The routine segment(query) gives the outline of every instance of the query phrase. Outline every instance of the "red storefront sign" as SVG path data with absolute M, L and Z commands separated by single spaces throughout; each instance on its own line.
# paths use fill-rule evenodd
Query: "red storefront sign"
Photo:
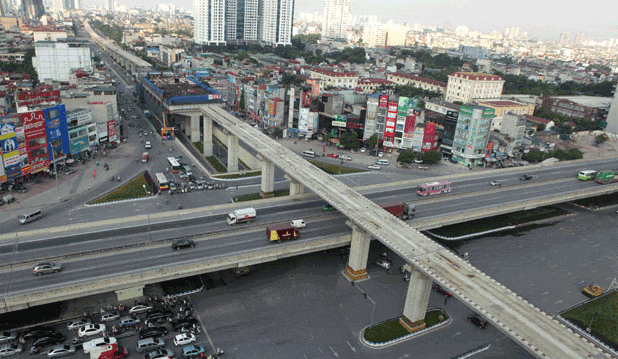
M 388 95 L 380 95 L 379 100 L 379 107 L 381 107 L 386 108 L 388 105 Z
M 115 142 L 117 141 L 116 132 L 116 124 L 114 120 L 112 120 L 107 122 L 108 132 L 108 141 L 111 142 Z
M 22 121 L 28 154 L 28 158 L 30 165 L 30 173 L 34 174 L 35 173 L 48 168 L 50 163 L 47 146 L 45 120 L 43 111 L 36 111 L 32 112 L 21 114 L 21 121 Z

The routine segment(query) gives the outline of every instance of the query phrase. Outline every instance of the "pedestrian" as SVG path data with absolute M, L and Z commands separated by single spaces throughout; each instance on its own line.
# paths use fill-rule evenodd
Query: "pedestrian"
M 465 252 L 463 258 L 465 261 L 468 261 L 469 254 L 467 253 L 469 252 Z
M 448 304 L 447 303 L 447 301 L 449 297 L 450 296 L 446 295 L 444 301 L 444 305 Z

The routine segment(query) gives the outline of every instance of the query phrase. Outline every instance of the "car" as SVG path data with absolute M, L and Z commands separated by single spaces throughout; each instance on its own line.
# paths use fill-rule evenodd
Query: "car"
M 533 177 L 531 175 L 525 174 L 521 176 L 520 179 L 520 180 L 524 181 L 531 180 Z
M 134 325 L 140 322 L 140 320 L 135 313 L 131 315 L 125 316 L 121 318 L 120 317 L 119 325 L 123 326 L 127 326 Z
M 438 293 L 448 297 L 452 297 L 452 293 L 451 293 L 444 289 L 439 285 L 434 283 L 432 286 L 432 289 Z
M 174 182 L 170 182 L 169 185 L 169 187 L 170 193 L 177 190 L 177 186 Z
M 325 206 L 324 204 L 322 208 L 324 212 L 325 211 L 333 211 L 335 210 L 335 206 L 334 208 L 333 206 L 329 204 L 325 204 Z
M 150 149 L 152 148 L 151 143 L 150 141 L 146 141 L 145 146 L 146 149 Z
M 204 347 L 197 345 L 189 345 L 184 347 L 183 348 L 182 354 L 185 359 L 187 359 L 199 357 L 203 357 L 205 353 L 205 351 Z
M 302 219 L 295 219 L 297 220 L 292 220 L 290 224 L 293 227 L 298 229 L 307 227 L 306 226 L 306 222 Z
M 175 346 L 187 345 L 191 343 L 196 341 L 196 338 L 194 334 L 188 333 L 183 333 L 176 335 L 173 341 Z
M 46 346 L 60 343 L 64 341 L 64 337 L 65 336 L 60 333 L 52 333 L 52 334 L 45 336 L 40 337 L 33 342 L 32 346 L 35 347 L 44 347 Z
M 352 158 L 346 155 L 343 155 L 339 156 L 339 158 L 344 160 L 351 161 L 352 161 Z
M 501 187 L 501 183 L 498 181 L 491 181 L 490 184 L 490 186 L 494 186 Z
M 89 324 L 92 324 L 90 320 L 86 318 L 77 318 L 79 319 L 72 320 L 67 323 L 67 329 L 70 330 L 75 330 Z
M 379 151 L 377 155 L 379 157 L 383 157 L 384 155 L 385 154 L 381 151 Z
M 386 260 L 380 260 L 376 262 L 376 265 L 385 269 L 388 270 L 391 268 L 391 264 L 390 261 Z
M 27 332 L 23 335 L 23 339 L 26 341 L 33 340 L 35 340 L 43 336 L 49 335 L 56 332 L 55 331 L 54 329 L 49 327 L 38 327 L 40 328 L 35 328 Z
M 172 322 L 172 329 L 175 331 L 179 331 L 183 329 L 190 329 L 201 324 L 199 322 L 196 318 L 190 317 L 186 318 Z
M 45 274 L 56 273 L 61 272 L 63 268 L 62 265 L 54 263 L 55 262 L 42 262 L 34 266 L 32 271 L 34 275 L 38 275 L 39 276 Z
M 145 355 L 145 359 L 155 359 L 168 358 L 172 358 L 174 355 L 172 351 L 168 349 L 163 348 L 161 349 L 157 349 L 148 353 Z
M 48 350 L 47 355 L 49 358 L 66 356 L 74 354 L 76 350 L 75 346 L 71 345 L 63 344 L 65 345 L 61 345 L 55 346 L 53 347 Z
M 335 158 L 335 159 L 339 157 L 339 155 L 331 153 L 330 153 L 326 155 L 328 156 L 326 157 L 334 158 Z
M 102 314 L 101 315 L 101 322 L 107 322 L 116 320 L 120 318 L 120 314 L 116 312 L 106 312 Z
M 102 337 L 86 342 L 84 342 L 82 346 L 83 348 L 84 353 L 88 354 L 92 349 L 99 347 L 117 343 L 117 339 L 114 337 Z
M 11 343 L 7 343 L 7 344 L 0 345 L 0 357 L 10 356 L 15 355 L 22 353 L 23 347 L 20 345 L 15 344 Z
M 365 149 L 364 147 L 360 149 L 361 154 L 362 153 L 365 153 L 366 151 L 366 147 Z
M 376 164 L 373 165 L 369 165 L 367 168 L 371 170 L 379 170 L 382 168 L 378 165 L 374 165 Z
M 488 322 L 484 320 L 476 315 L 469 315 L 467 318 L 470 322 L 481 329 L 485 329 L 488 323 Z
M 166 327 L 162 326 L 159 326 L 155 327 L 149 327 L 141 329 L 138 334 L 139 335 L 139 339 L 145 339 L 143 338 L 162 336 L 166 335 L 168 333 L 168 329 Z
M 16 332 L 10 331 L 4 331 L 0 332 L 0 344 L 6 343 L 17 339 L 17 335 Z
M 413 158 L 413 163 L 420 164 L 424 163 L 423 162 L 423 160 L 421 159 L 415 158 L 414 160 Z
M 140 304 L 134 306 L 129 309 L 129 314 L 137 313 L 141 313 L 151 311 L 153 308 L 150 306 Z
M 173 316 L 174 316 L 173 312 L 172 312 L 168 310 L 156 310 L 154 311 L 149 313 L 145 321 L 146 324 L 150 326 L 151 325 L 156 322 L 163 321 L 170 321 Z
M 81 337 L 94 335 L 99 334 L 105 331 L 106 327 L 104 324 L 90 324 L 79 329 L 78 332 L 78 336 Z
M 187 239 L 177 239 L 179 240 L 175 240 L 172 244 L 172 249 L 177 250 L 177 249 L 190 248 L 195 247 L 195 242 L 191 240 Z

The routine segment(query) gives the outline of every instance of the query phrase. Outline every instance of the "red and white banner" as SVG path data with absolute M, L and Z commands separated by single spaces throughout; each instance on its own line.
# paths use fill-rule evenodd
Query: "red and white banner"
M 44 111 L 36 111 L 32 112 L 21 114 L 21 119 L 24 130 L 24 134 L 28 153 L 28 158 L 30 165 L 30 173 L 34 174 L 35 173 L 46 169 L 50 166 L 50 161 L 48 153 L 46 135 L 46 128 L 44 115 Z

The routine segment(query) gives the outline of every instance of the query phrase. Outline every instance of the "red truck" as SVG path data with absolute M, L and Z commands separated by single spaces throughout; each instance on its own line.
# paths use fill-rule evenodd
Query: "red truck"
M 403 219 L 408 219 L 414 217 L 415 208 L 414 204 L 398 201 L 393 202 L 381 203 L 380 206 L 387 211 L 396 217 Z
M 266 232 L 266 236 L 268 240 L 281 242 L 283 240 L 297 239 L 300 237 L 300 233 L 298 229 L 294 227 L 289 224 L 278 224 L 267 227 Z

